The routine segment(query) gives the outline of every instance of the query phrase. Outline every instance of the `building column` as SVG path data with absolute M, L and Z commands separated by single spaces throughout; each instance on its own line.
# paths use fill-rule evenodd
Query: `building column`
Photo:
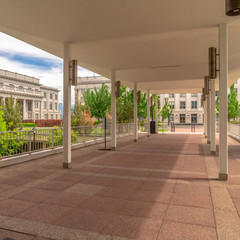
M 211 137 L 210 130 L 211 132 L 210 128 L 211 130 L 210 121 L 211 113 L 210 115 L 211 111 L 210 113 L 211 108 L 210 110 L 211 105 L 210 94 L 210 93 L 207 95 L 207 101 L 206 99 L 207 105 L 207 144 L 210 144 L 211 142 Z
M 27 99 L 23 99 L 23 120 L 24 120 L 28 119 L 26 117 L 27 112 L 27 108 L 26 103 L 27 105 L 26 100 Z
M 33 99 L 32 104 L 32 118 L 35 123 L 35 102 Z
M 137 105 L 138 107 L 137 103 L 138 105 L 137 100 L 137 82 L 134 82 L 134 141 L 137 142 L 138 138 L 137 126 L 138 122 L 137 119 L 138 121 L 137 114 Z
M 42 119 L 42 101 L 39 101 L 39 119 Z
M 228 72 L 228 33 L 227 24 L 220 24 L 219 27 L 219 37 L 220 59 L 220 67 L 219 90 L 219 104 L 220 102 L 219 111 L 220 120 L 219 129 L 219 180 L 227 180 L 228 178 L 228 145 L 227 141 L 228 133 L 227 135 L 228 129 L 228 96 L 227 92 Z
M 158 96 L 156 93 L 155 98 L 155 132 L 157 135 L 158 131 Z
M 147 90 L 147 136 L 150 137 L 150 92 L 151 91 Z
M 64 106 L 63 104 L 64 109 L 63 114 L 63 168 L 67 169 L 71 168 L 71 87 L 69 79 L 69 65 L 71 58 L 71 46 L 67 43 L 65 43 L 63 48 L 64 54 L 64 61 L 63 66 L 64 64 L 63 75 L 64 75 L 63 82 L 63 98 Z
M 211 107 L 211 114 L 210 112 L 211 118 L 210 116 L 211 131 L 210 136 L 211 134 L 211 145 L 210 147 L 212 156 L 213 155 L 215 155 L 216 151 L 216 115 L 215 110 L 216 106 L 215 95 L 215 79 L 211 79 L 210 82 L 210 89 Z
M 113 70 L 111 72 L 111 116 L 112 120 L 111 131 L 111 149 L 114 150 L 116 149 L 116 95 L 115 91 L 116 81 L 116 72 L 117 71 Z
M 207 137 L 207 114 L 206 103 L 206 99 L 203 103 L 204 114 L 203 118 L 204 124 L 204 136 Z

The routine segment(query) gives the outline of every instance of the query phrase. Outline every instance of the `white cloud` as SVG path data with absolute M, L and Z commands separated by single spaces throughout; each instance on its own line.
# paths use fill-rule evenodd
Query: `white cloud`
M 21 41 L 5 34 L 0 32 L 0 51 L 15 54 L 27 56 L 27 55 L 38 58 L 49 59 L 52 64 L 53 62 L 53 67 L 49 67 L 46 72 L 46 68 L 39 67 L 35 66 L 31 66 L 23 63 L 20 61 L 8 59 L 4 56 L 0 56 L 0 69 L 6 70 L 34 77 L 39 79 L 41 84 L 42 84 L 60 89 L 59 98 L 59 102 L 63 102 L 63 70 L 61 64 L 63 60 L 53 55 L 35 47 Z M 80 67 L 78 69 L 78 75 L 83 77 L 84 76 L 93 76 L 92 72 Z M 72 88 L 72 104 L 74 103 L 74 99 L 75 95 L 74 92 L 74 88 Z

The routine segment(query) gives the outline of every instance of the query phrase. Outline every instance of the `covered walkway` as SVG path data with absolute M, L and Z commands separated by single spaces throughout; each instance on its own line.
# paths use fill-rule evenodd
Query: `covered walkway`
M 217 239 L 239 239 L 240 233 L 239 219 L 240 209 L 240 163 L 239 159 L 240 153 L 239 143 L 229 138 L 229 182 L 218 182 L 217 157 L 210 155 L 210 151 L 202 134 L 157 134 L 147 138 L 145 134 L 139 136 L 139 141 L 134 143 L 131 137 L 119 140 L 118 150 L 109 152 L 99 151 L 100 145 L 72 151 L 72 169 L 65 170 L 61 168 L 62 154 L 60 154 L 30 162 L 1 169 L 0 184 L 0 239 L 9 238 L 25 240 L 68 239 L 74 240 L 85 239 L 112 239 L 116 240 L 137 239 L 161 240 L 196 239 L 212 240 Z

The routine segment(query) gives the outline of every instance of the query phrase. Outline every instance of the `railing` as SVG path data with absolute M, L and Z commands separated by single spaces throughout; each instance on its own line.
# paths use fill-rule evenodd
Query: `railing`
M 17 155 L 50 149 L 54 149 L 63 145 L 63 128 L 38 128 L 34 130 L 8 131 L 10 132 L 0 132 L 0 159 Z M 104 134 L 104 130 L 101 125 L 95 125 L 91 126 L 71 127 L 71 143 L 74 144 L 84 143 L 93 141 L 97 142 L 97 140 L 102 139 Z M 126 123 L 122 124 L 117 124 L 116 130 L 117 134 L 127 134 L 133 133 L 134 128 L 132 123 Z M 111 124 L 106 131 L 107 137 L 111 136 Z
M 234 138 L 238 140 L 240 140 L 240 124 L 228 123 L 228 134 Z

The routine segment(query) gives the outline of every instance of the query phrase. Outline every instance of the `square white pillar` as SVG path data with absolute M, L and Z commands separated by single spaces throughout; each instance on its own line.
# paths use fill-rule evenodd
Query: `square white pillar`
M 113 70 L 111 72 L 111 116 L 112 120 L 111 131 L 111 149 L 114 150 L 116 149 L 116 95 L 115 91 L 116 79 L 116 72 L 117 71 Z
M 63 109 L 63 168 L 67 169 L 71 168 L 71 85 L 69 79 L 69 65 L 71 58 L 71 46 L 65 42 L 64 47 L 64 52 L 63 75 L 63 104 L 64 102 Z
M 155 98 L 155 132 L 157 135 L 158 131 L 158 96 L 156 93 Z
M 137 82 L 134 82 L 134 141 L 137 142 L 138 138 L 137 126 L 138 122 L 137 119 L 138 121 L 137 114 L 137 107 L 138 107 L 137 103 L 138 105 L 137 100 Z
M 211 117 L 210 112 L 210 106 L 211 108 L 210 104 L 211 104 L 210 94 L 207 95 L 207 101 L 206 99 L 207 105 L 207 144 L 210 144 L 211 142 L 211 137 L 210 128 L 211 130 L 210 121 L 210 115 Z
M 219 27 L 219 32 L 220 62 L 220 66 L 219 89 L 219 104 L 220 102 L 219 111 L 220 122 L 219 127 L 219 180 L 227 180 L 228 178 L 228 145 L 227 140 L 228 134 L 228 95 L 227 91 L 228 85 L 227 87 L 228 77 L 228 33 L 227 24 L 220 24 Z
M 150 137 L 150 92 L 151 91 L 147 90 L 147 136 Z
M 216 151 L 216 115 L 215 108 L 216 110 L 215 93 L 215 79 L 211 79 L 210 82 L 210 89 L 211 107 L 211 114 L 210 112 L 211 118 L 210 116 L 211 131 L 210 136 L 211 134 L 211 146 L 210 144 L 211 154 L 214 155 L 215 155 Z
M 207 136 L 207 114 L 206 101 L 203 102 L 204 116 L 204 120 L 203 118 L 204 124 L 204 134 L 206 138 Z

